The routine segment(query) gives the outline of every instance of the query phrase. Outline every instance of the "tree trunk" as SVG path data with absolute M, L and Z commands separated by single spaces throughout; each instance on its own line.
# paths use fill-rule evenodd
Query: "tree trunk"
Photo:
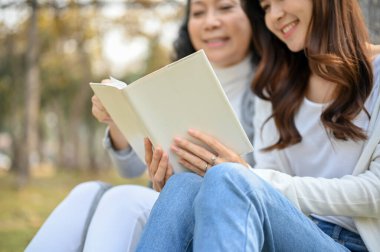
M 30 170 L 33 164 L 39 163 L 38 140 L 38 122 L 40 103 L 40 91 L 38 57 L 38 38 L 37 15 L 38 10 L 37 5 L 37 0 L 30 0 L 29 2 L 31 9 L 31 15 L 29 20 L 28 39 L 27 37 L 28 45 L 26 55 L 26 68 L 25 91 L 25 126 L 24 130 L 25 142 L 21 166 L 18 175 L 18 186 L 22 186 L 26 183 L 30 176 Z

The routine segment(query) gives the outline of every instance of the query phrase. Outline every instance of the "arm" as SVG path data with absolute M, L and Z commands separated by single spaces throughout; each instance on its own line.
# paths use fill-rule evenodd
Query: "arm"
M 100 122 L 108 124 L 108 126 L 104 140 L 104 146 L 108 152 L 113 162 L 117 168 L 121 176 L 126 177 L 137 177 L 142 175 L 146 168 L 145 164 L 141 161 L 133 150 L 129 145 L 127 140 L 120 131 L 117 127 L 108 113 L 98 98 L 94 95 L 91 100 L 92 102 L 92 113 L 95 118 Z
M 104 146 L 110 156 L 113 163 L 116 167 L 120 175 L 127 178 L 132 178 L 140 176 L 145 172 L 146 168 L 145 164 L 141 161 L 133 149 L 129 146 L 124 149 L 118 150 L 113 146 L 113 141 L 111 140 L 110 131 L 107 127 L 103 143 Z
M 273 143 L 273 129 L 274 125 L 270 123 L 266 126 L 270 130 L 264 129 L 263 134 L 256 134 L 255 151 L 257 162 L 257 169 L 253 171 L 268 182 L 274 187 L 280 191 L 300 209 L 307 214 L 313 213 L 321 215 L 342 215 L 354 217 L 367 217 L 380 218 L 380 212 L 380 126 L 379 122 L 373 127 L 378 132 L 374 132 L 369 140 L 361 158 L 361 162 L 364 172 L 358 175 L 348 175 L 338 179 L 332 179 L 305 177 L 294 177 L 289 175 L 285 164 L 279 164 L 283 161 L 278 151 L 266 152 L 258 152 L 259 149 Z M 270 105 L 266 102 L 262 101 L 257 104 L 258 113 L 255 119 L 256 126 L 262 125 L 263 120 L 265 120 L 270 112 Z
M 338 179 L 332 179 L 305 177 L 293 177 L 287 174 L 272 170 L 255 169 L 254 172 L 267 181 L 273 186 L 280 191 L 300 209 L 307 214 L 314 213 L 320 215 L 340 215 L 354 217 L 367 217 L 380 218 L 380 146 L 378 146 L 373 156 L 369 169 L 365 172 L 357 176 L 352 175 L 348 175 Z

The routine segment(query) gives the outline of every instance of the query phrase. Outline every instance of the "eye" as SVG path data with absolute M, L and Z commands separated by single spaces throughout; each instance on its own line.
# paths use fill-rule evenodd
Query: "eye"
M 262 2 L 261 5 L 261 7 L 266 14 L 270 9 L 270 4 L 265 2 Z
M 193 11 L 191 14 L 192 17 L 199 17 L 203 15 L 204 15 L 205 11 L 198 10 L 200 11 Z
M 268 4 L 263 6 L 262 5 L 262 9 L 263 9 L 265 13 L 269 12 L 270 8 L 270 5 Z
M 227 11 L 233 8 L 235 6 L 230 4 L 224 4 L 226 5 L 221 5 L 219 8 L 220 10 Z

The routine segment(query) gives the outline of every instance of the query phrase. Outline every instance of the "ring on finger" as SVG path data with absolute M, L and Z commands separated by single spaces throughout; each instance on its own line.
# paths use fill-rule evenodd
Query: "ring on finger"
M 209 167 L 209 164 L 206 162 L 204 169 L 204 172 L 208 172 L 207 171 Z
M 218 156 L 215 155 L 211 157 L 211 163 L 210 161 L 211 166 L 214 166 L 216 162 L 216 160 Z

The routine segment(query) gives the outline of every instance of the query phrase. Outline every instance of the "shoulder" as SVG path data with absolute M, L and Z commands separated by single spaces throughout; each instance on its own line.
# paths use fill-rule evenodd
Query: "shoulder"
M 374 82 L 374 87 L 378 86 L 380 81 L 380 54 L 376 54 L 378 55 L 374 55 L 374 57 L 372 59 L 373 72 Z
M 380 72 L 380 53 L 378 54 L 373 55 L 372 60 L 374 73 L 378 73 L 379 70 Z
M 368 44 L 368 49 L 370 54 L 372 58 L 374 58 L 379 55 L 380 55 L 380 45 Z

